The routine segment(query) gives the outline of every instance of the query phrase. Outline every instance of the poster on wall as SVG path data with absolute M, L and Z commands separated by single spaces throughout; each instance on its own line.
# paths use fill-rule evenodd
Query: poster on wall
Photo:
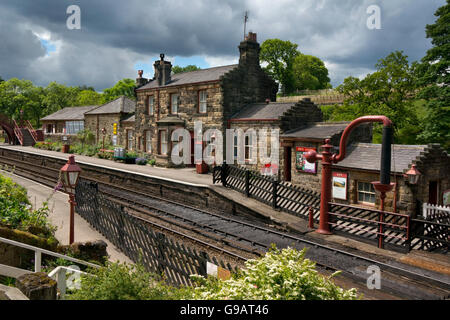
M 310 163 L 306 160 L 305 156 L 307 152 L 315 150 L 316 152 L 316 148 L 296 147 L 296 169 L 299 171 L 309 173 L 316 173 L 316 163 Z
M 338 199 L 347 200 L 347 189 L 348 175 L 345 173 L 337 172 L 333 172 L 332 187 L 332 196 L 334 199 Z
M 443 192 L 443 205 L 446 206 L 450 206 L 450 189 Z

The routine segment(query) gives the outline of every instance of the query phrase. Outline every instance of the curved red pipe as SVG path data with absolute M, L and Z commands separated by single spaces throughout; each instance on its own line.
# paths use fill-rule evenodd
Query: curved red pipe
M 348 138 L 353 129 L 359 125 L 363 123 L 372 122 L 382 122 L 385 127 L 392 127 L 392 121 L 385 116 L 363 116 L 352 121 L 346 128 L 343 133 L 341 137 L 339 149 L 339 155 L 334 154 L 332 157 L 332 162 L 337 163 L 341 161 L 345 158 L 346 154 L 346 147 Z

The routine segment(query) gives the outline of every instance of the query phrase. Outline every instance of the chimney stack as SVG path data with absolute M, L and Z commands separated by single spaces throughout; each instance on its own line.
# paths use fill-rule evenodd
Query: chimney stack
M 248 65 L 259 66 L 260 64 L 259 56 L 260 50 L 260 46 L 257 40 L 257 33 L 249 32 L 244 41 L 240 43 L 239 48 L 240 54 L 239 65 Z
M 136 78 L 136 87 L 140 87 L 148 83 L 148 79 L 142 77 L 143 75 L 143 70 L 138 70 L 138 78 Z
M 171 62 L 167 61 L 163 61 L 165 56 L 162 52 L 160 55 L 160 59 L 161 60 L 155 61 L 154 65 L 155 71 L 155 75 L 154 79 L 158 81 L 158 86 L 163 86 L 171 82 L 171 72 L 172 66 Z

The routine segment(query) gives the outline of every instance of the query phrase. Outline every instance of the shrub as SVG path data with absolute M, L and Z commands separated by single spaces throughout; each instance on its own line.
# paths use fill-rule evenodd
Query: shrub
M 137 158 L 138 156 L 138 154 L 134 151 L 129 151 L 126 153 L 126 157 L 129 158 Z
M 206 279 L 198 276 L 193 276 L 199 285 L 193 292 L 192 298 L 203 300 L 233 299 L 254 300 L 351 300 L 358 299 L 356 289 L 345 290 L 335 285 L 331 279 L 336 273 L 328 277 L 321 276 L 315 269 L 315 263 L 305 258 L 305 248 L 301 251 L 290 248 L 280 250 L 273 248 L 263 257 L 256 260 L 249 260 L 245 263 L 246 268 L 229 280 L 224 281 L 211 278 Z
M 156 160 L 154 159 L 150 159 L 148 162 L 149 165 L 154 166 L 156 164 Z
M 41 235 L 45 237 L 53 237 L 55 229 L 48 221 L 49 208 L 48 207 L 48 199 L 44 203 L 42 208 L 33 210 L 28 198 L 26 189 L 19 185 L 13 182 L 10 178 L 0 175 L 0 224 L 11 228 L 25 231 L 29 231 L 34 234 Z
M 81 276 L 81 288 L 66 295 L 66 299 L 75 300 L 169 300 L 184 298 L 183 289 L 176 289 L 166 285 L 159 276 L 146 272 L 144 267 L 140 264 L 132 265 L 108 262 L 105 268 L 87 270 L 91 274 Z

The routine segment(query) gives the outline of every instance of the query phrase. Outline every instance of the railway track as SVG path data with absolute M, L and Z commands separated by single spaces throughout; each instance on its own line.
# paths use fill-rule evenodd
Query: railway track
M 344 283 L 357 282 L 363 289 L 370 274 L 366 273 L 370 266 L 379 267 L 382 284 L 381 297 L 392 297 L 412 299 L 450 299 L 450 278 L 391 261 L 385 262 L 325 245 L 290 234 L 267 228 L 261 223 L 228 217 L 189 206 L 173 201 L 142 193 L 127 188 L 98 181 L 99 191 L 111 199 L 120 203 L 142 220 L 160 229 L 209 247 L 233 258 L 240 260 L 263 254 L 274 243 L 279 248 L 290 246 L 299 249 L 307 248 L 307 258 L 316 262 L 321 269 L 329 272 L 337 270 L 343 270 L 341 279 Z M 16 166 L 16 174 L 23 175 L 33 180 L 53 187 L 56 183 L 55 173 L 56 169 L 33 167 L 33 164 L 15 161 L 5 161 Z M 0 163 L 8 159 L 0 158 Z M 220 246 L 214 245 L 210 242 L 219 243 Z

